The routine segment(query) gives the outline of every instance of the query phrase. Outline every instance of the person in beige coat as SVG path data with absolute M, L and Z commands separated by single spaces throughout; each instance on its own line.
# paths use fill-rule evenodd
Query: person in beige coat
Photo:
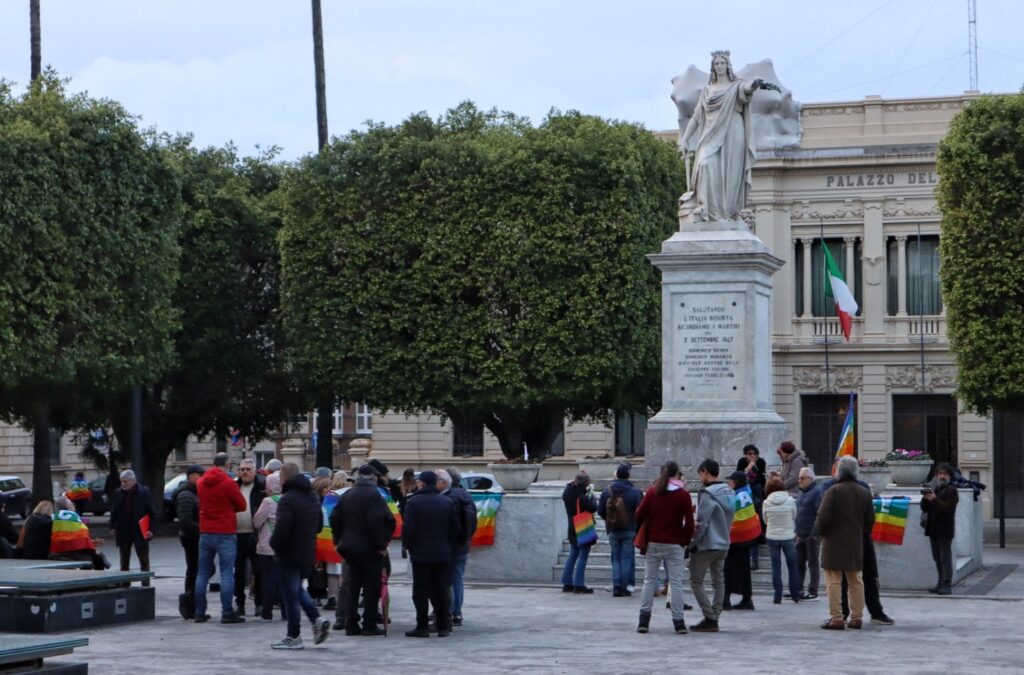
M 874 524 L 874 510 L 871 493 L 857 482 L 859 466 L 856 457 L 844 456 L 837 461 L 836 475 L 837 483 L 825 492 L 816 520 L 816 527 L 823 541 L 822 566 L 825 571 L 830 617 L 821 627 L 829 630 L 861 629 L 864 606 L 864 589 L 862 577 L 864 536 Z M 849 624 L 844 624 L 841 599 L 841 587 L 844 574 L 849 588 L 850 618 Z

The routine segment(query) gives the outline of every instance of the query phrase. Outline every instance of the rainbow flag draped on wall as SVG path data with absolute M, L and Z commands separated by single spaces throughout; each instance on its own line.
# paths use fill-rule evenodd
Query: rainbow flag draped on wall
M 845 456 L 854 456 L 854 414 L 855 400 L 854 393 L 851 391 L 848 409 L 840 435 L 836 455 L 836 459 Z
M 382 497 L 384 498 L 391 513 L 395 519 L 396 523 L 392 538 L 397 539 L 401 538 L 402 532 L 402 518 L 397 504 L 388 490 L 379 486 L 378 485 L 378 490 Z
M 57 554 L 86 549 L 95 549 L 94 545 L 90 536 L 88 528 L 82 521 L 78 514 L 73 511 L 59 510 L 53 516 L 53 522 L 50 541 L 50 554 Z
M 72 501 L 77 501 L 88 500 L 92 495 L 88 482 L 81 480 L 74 480 L 70 485 L 65 495 Z
M 323 526 L 316 538 L 316 561 L 327 563 L 341 563 L 342 559 L 334 546 L 332 529 L 329 524 L 330 515 L 339 501 L 339 496 L 333 492 L 328 492 L 323 499 L 321 506 L 323 521 Z
M 870 538 L 878 542 L 898 545 L 902 545 L 904 536 L 909 508 L 909 498 L 903 497 L 878 497 L 873 500 L 875 513 L 875 519 Z
M 735 491 L 734 499 L 735 511 L 732 527 L 730 531 L 730 543 L 744 543 L 756 540 L 761 534 L 761 524 L 756 512 L 750 487 L 745 486 Z
M 477 527 L 471 542 L 471 546 L 493 545 L 495 540 L 496 515 L 502 503 L 503 493 L 479 492 L 471 493 L 477 509 Z

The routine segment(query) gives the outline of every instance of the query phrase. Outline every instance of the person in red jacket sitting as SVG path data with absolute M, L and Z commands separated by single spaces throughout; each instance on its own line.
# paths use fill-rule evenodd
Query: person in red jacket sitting
M 214 466 L 206 471 L 196 484 L 200 506 L 199 523 L 200 534 L 198 570 L 195 594 L 195 621 L 200 624 L 211 618 L 206 613 L 206 587 L 213 573 L 214 556 L 218 558 L 220 570 L 220 593 L 222 605 L 221 624 L 243 623 L 245 619 L 234 610 L 233 601 L 235 560 L 237 551 L 236 524 L 236 513 L 246 509 L 246 502 L 237 483 L 223 470 L 228 461 L 227 453 L 218 453 L 214 458 Z
M 671 593 L 671 607 L 673 623 L 676 633 L 685 634 L 687 630 L 684 619 L 683 582 L 684 552 L 691 540 L 694 530 L 694 520 L 692 500 L 681 479 L 681 472 L 676 462 L 668 461 L 663 465 L 658 479 L 646 492 L 636 512 L 640 543 L 646 546 L 645 574 L 638 629 L 640 633 L 648 633 L 659 567 L 664 563 L 668 571 Z

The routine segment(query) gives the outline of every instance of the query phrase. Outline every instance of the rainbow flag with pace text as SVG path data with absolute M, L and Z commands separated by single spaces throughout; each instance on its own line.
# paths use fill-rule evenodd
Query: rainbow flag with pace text
M 735 513 L 730 534 L 730 543 L 744 543 L 756 540 L 761 534 L 761 524 L 756 512 L 750 487 L 745 486 L 735 491 Z
M 389 510 L 395 519 L 396 523 L 392 538 L 397 539 L 401 538 L 402 532 L 402 517 L 397 504 L 387 489 L 378 486 L 378 491 L 385 500 Z
M 66 496 L 73 501 L 79 501 L 91 499 L 92 493 L 89 484 L 85 481 L 74 480 L 70 485 L 69 488 L 66 492 Z
M 321 505 L 323 521 L 323 526 L 316 538 L 316 561 L 327 563 L 341 563 L 342 559 L 334 546 L 332 529 L 329 523 L 330 516 L 339 500 L 339 496 L 333 492 L 328 492 L 325 496 Z
M 82 521 L 78 514 L 73 511 L 65 510 L 59 510 L 53 516 L 53 522 L 50 541 L 50 554 L 57 554 L 86 549 L 94 549 L 95 547 L 90 536 L 88 528 Z
M 471 542 L 471 546 L 493 545 L 495 540 L 496 515 L 501 505 L 503 494 L 499 493 L 484 492 L 480 493 L 475 492 L 471 494 L 477 509 L 477 527 Z
M 854 419 L 855 397 L 853 392 L 851 392 L 847 412 L 841 432 L 836 454 L 836 459 L 845 456 L 854 456 Z
M 903 497 L 878 497 L 873 500 L 875 513 L 875 521 L 871 533 L 871 537 L 874 541 L 898 545 L 902 545 L 905 531 L 909 507 L 909 498 Z

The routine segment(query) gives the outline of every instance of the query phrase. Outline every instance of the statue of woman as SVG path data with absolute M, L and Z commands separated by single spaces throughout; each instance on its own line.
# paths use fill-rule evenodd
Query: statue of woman
M 712 57 L 709 84 L 702 89 L 695 109 L 680 140 L 680 145 L 687 159 L 688 175 L 687 193 L 681 198 L 681 212 L 696 221 L 739 220 L 751 185 L 751 171 L 755 156 L 749 103 L 754 90 L 761 88 L 777 88 L 758 79 L 751 81 L 739 79 L 733 72 L 728 51 L 714 51 Z M 690 152 L 695 154 L 691 171 L 689 162 Z

